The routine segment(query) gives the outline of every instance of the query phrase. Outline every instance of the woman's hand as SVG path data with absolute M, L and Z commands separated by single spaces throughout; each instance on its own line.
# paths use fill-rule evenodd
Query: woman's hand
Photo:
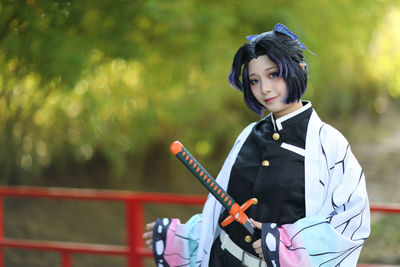
M 148 231 L 143 234 L 143 238 L 145 239 L 145 242 L 148 247 L 148 248 L 152 249 L 153 247 L 153 243 L 152 239 L 153 235 L 153 229 L 155 224 L 154 220 L 153 222 L 146 224 L 145 229 Z
M 255 251 L 259 256 L 261 259 L 265 260 L 264 257 L 262 249 L 261 239 L 259 239 L 255 241 L 252 245 L 255 250 Z M 250 218 L 251 221 L 253 225 L 257 228 L 261 230 L 262 228 L 262 223 L 261 223 Z

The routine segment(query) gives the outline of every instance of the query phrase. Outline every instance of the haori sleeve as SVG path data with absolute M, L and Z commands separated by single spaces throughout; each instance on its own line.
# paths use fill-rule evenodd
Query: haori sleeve
M 202 219 L 201 221 L 202 214 L 196 214 L 184 224 L 181 224 L 179 219 L 158 218 L 153 229 L 153 256 L 157 266 L 162 267 L 185 266 L 195 267 L 196 263 L 196 257 L 200 235 Z
M 329 179 L 327 183 L 327 194 L 321 204 L 321 210 L 316 214 L 299 220 L 292 224 L 283 225 L 279 227 L 273 223 L 263 223 L 262 230 L 262 243 L 263 253 L 268 266 L 356 266 L 362 247 L 370 232 L 370 215 L 368 198 L 366 188 L 364 173 L 350 149 L 349 145 L 343 142 L 344 146 L 331 153 L 332 148 L 326 147 L 324 152 L 327 156 Z

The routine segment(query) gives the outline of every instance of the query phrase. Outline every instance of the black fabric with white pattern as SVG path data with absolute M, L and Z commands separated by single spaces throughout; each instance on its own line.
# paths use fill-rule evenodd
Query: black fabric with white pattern
M 157 265 L 157 267 L 169 267 L 169 265 L 165 260 L 163 256 L 164 250 L 165 250 L 166 240 L 167 231 L 169 226 L 171 222 L 171 220 L 167 218 L 158 218 L 155 223 L 155 225 L 153 229 L 153 256 L 155 261 Z

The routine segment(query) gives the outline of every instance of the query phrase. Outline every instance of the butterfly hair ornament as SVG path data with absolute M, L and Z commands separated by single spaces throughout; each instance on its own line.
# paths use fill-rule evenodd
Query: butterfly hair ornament
M 297 36 L 290 31 L 285 25 L 279 23 L 275 25 L 274 30 L 276 32 L 280 32 L 278 33 L 284 34 L 288 36 L 295 41 L 297 41 L 301 48 L 306 50 L 315 56 L 317 56 L 317 55 L 308 49 L 303 43 L 299 41 Z M 266 32 L 256 35 L 247 36 L 246 39 L 251 42 L 255 41 L 260 39 L 269 33 L 270 32 Z

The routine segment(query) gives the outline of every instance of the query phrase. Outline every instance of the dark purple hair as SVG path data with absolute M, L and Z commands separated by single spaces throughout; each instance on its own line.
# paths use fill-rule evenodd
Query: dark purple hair
M 262 34 L 254 40 L 241 46 L 234 57 L 231 71 L 229 75 L 229 82 L 231 86 L 243 92 L 244 96 L 244 100 L 249 109 L 261 116 L 263 115 L 264 106 L 257 101 L 252 92 L 250 87 L 250 83 L 248 75 L 248 63 L 253 59 L 266 54 L 279 68 L 279 77 L 283 77 L 288 91 L 286 98 L 286 103 L 291 103 L 299 101 L 306 89 L 307 83 L 307 66 L 304 60 L 303 51 L 298 42 L 286 35 L 275 31 L 271 31 Z M 300 67 L 300 63 L 304 64 L 305 68 L 304 70 Z M 240 75 L 242 79 L 240 81 Z

